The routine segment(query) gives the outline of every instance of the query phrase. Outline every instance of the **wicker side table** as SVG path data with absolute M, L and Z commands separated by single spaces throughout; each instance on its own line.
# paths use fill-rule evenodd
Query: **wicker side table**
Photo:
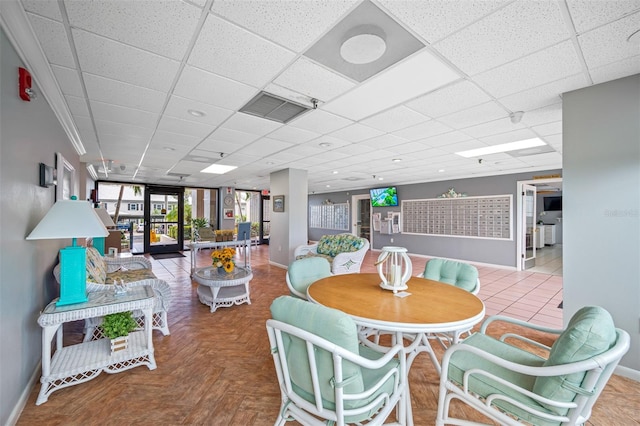
M 212 313 L 216 311 L 218 307 L 227 307 L 244 303 L 251 304 L 249 286 L 249 282 L 253 277 L 251 270 L 249 268 L 235 267 L 233 272 L 229 274 L 219 273 L 216 267 L 211 267 L 200 268 L 195 271 L 194 280 L 199 284 L 197 292 L 200 302 L 209 306 Z
M 56 307 L 55 303 L 57 299 L 52 302 L 43 310 L 38 319 L 39 325 L 43 328 L 42 337 L 42 366 L 41 389 L 36 402 L 37 406 L 47 401 L 50 394 L 57 390 L 91 380 L 102 372 L 115 373 L 130 369 L 140 365 L 147 365 L 150 370 L 156 369 L 151 329 L 154 298 L 154 290 L 148 286 L 131 287 L 124 295 L 115 295 L 113 291 L 90 292 L 88 301 L 84 303 Z M 145 315 L 145 331 L 136 331 L 129 334 L 129 347 L 111 356 L 110 340 L 105 338 L 63 347 L 63 324 L 67 322 L 102 316 L 119 312 L 132 311 L 138 309 Z M 52 341 L 54 334 L 57 335 L 55 350 L 52 355 Z

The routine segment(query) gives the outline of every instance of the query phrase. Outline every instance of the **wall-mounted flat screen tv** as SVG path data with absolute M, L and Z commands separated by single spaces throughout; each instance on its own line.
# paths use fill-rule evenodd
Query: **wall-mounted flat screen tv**
M 383 188 L 370 189 L 371 206 L 376 207 L 389 207 L 398 206 L 397 187 L 385 187 Z
M 561 211 L 562 209 L 562 196 L 552 196 L 548 197 L 544 197 L 543 201 L 544 203 L 544 211 Z

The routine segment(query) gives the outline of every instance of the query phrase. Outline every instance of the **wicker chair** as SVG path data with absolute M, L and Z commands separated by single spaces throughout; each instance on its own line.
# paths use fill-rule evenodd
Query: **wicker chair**
M 87 247 L 87 279 L 86 286 L 87 292 L 111 290 L 115 282 L 122 282 L 127 286 L 149 285 L 154 290 L 155 298 L 152 328 L 161 331 L 163 335 L 170 335 L 167 318 L 167 312 L 170 306 L 172 297 L 171 289 L 167 282 L 156 277 L 151 270 L 152 266 L 151 262 L 143 256 L 119 257 L 114 258 L 100 255 L 94 247 Z M 102 318 L 97 318 L 85 321 L 85 341 L 102 337 L 99 327 Z M 134 316 L 140 327 L 144 326 L 142 312 L 135 311 Z M 54 268 L 54 275 L 58 283 L 60 283 L 60 264 Z

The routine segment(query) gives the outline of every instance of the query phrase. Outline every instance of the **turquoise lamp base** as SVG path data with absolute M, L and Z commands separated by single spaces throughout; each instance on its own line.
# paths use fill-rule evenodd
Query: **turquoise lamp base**
M 99 252 L 101 256 L 105 256 L 105 242 L 106 238 L 104 237 L 94 237 L 93 240 L 93 247 Z
M 86 290 L 86 251 L 85 247 L 73 245 L 60 250 L 60 299 L 56 302 L 56 306 L 61 306 L 85 302 L 88 301 Z

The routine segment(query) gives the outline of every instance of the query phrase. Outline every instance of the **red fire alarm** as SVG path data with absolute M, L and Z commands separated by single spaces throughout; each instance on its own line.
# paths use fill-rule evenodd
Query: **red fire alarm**
M 28 102 L 32 99 L 36 98 L 35 92 L 32 89 L 32 79 L 30 73 L 26 69 L 19 67 L 19 95 L 21 99 Z

